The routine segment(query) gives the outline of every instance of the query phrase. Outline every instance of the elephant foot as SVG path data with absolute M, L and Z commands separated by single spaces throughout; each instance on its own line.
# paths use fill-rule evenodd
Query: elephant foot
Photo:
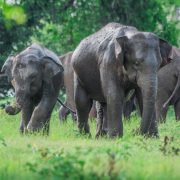
M 119 132 L 118 130 L 113 130 L 115 131 L 111 131 L 107 133 L 109 138 L 114 139 L 115 138 L 119 138 L 123 137 L 123 132 Z
M 34 125 L 30 122 L 27 127 L 27 131 L 32 133 L 39 132 L 43 129 L 43 124 L 39 124 L 41 123 Z
M 88 124 L 86 123 L 78 123 L 78 127 L 79 131 L 81 134 L 86 134 L 84 135 L 89 134 L 90 134 L 90 129 Z
M 96 133 L 96 134 L 95 138 L 98 139 L 100 137 L 106 136 L 107 135 L 107 131 L 105 130 L 98 130 Z
M 132 132 L 134 136 L 139 135 L 141 135 L 145 137 L 146 138 L 159 138 L 159 135 L 157 130 L 150 130 L 146 133 L 145 133 L 140 130 L 140 128 L 136 128 L 135 130 L 134 128 Z
M 19 132 L 21 136 L 22 135 L 24 134 L 24 129 L 19 128 Z
M 159 138 L 159 134 L 157 130 L 155 129 L 153 130 L 149 130 L 149 133 L 148 131 L 147 137 L 154 138 Z

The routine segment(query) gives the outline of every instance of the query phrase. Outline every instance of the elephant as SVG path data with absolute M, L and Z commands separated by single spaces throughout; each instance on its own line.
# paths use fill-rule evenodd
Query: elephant
M 156 105 L 156 112 L 157 120 L 160 122 L 165 122 L 167 112 L 169 104 L 174 106 L 174 108 L 176 120 L 180 120 L 180 49 L 176 48 L 177 47 L 172 47 L 172 49 L 169 55 L 170 63 L 162 68 L 158 71 L 158 87 Z
M 31 132 L 37 132 L 42 129 L 44 135 L 49 133 L 49 127 L 50 119 L 52 111 L 57 99 L 62 82 L 63 76 L 63 67 L 61 62 L 56 54 L 48 49 L 38 44 L 34 43 L 18 54 L 14 57 L 9 57 L 5 62 L 2 68 L 2 72 L 4 72 L 12 83 L 15 89 L 16 101 L 18 105 L 22 112 L 21 117 L 20 132 L 23 133 L 30 131 Z
M 125 96 L 131 89 L 135 89 L 136 96 L 138 97 L 142 118 L 140 127 L 137 132 L 142 135 L 158 137 L 158 130 L 155 112 L 155 103 L 157 92 L 157 72 L 160 67 L 167 63 L 168 60 L 165 48 L 170 50 L 172 46 L 153 33 L 138 31 L 135 27 L 122 25 L 118 23 L 109 23 L 101 29 L 93 34 L 82 40 L 75 50 L 72 57 L 72 62 L 75 73 L 75 101 L 77 114 L 78 128 L 81 133 L 90 133 L 88 121 L 88 114 L 92 105 L 92 101 L 93 99 L 101 103 L 106 104 L 105 111 L 107 114 L 107 133 L 110 138 L 123 136 L 123 131 L 122 114 Z
M 73 52 L 69 52 L 59 57 L 62 63 L 64 68 L 63 77 L 63 86 L 65 87 L 66 95 L 65 105 L 69 107 L 73 110 L 75 111 L 76 107 L 75 108 L 74 95 L 74 71 L 72 65 L 71 59 Z M 60 121 L 63 121 L 67 119 L 68 114 L 72 113 L 71 114 L 73 120 L 76 120 L 76 114 L 75 114 L 65 107 L 63 106 L 61 106 L 59 112 L 59 117 Z M 90 118 L 94 118 L 96 117 L 96 113 L 95 102 L 94 102 L 90 112 L 89 115 Z

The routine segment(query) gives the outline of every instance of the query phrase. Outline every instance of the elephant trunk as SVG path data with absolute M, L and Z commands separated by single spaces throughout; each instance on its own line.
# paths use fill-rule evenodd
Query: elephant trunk
M 21 108 L 22 108 L 26 102 L 26 96 L 22 93 L 18 92 L 17 94 L 16 92 L 16 101 L 20 109 Z
M 18 103 L 19 108 L 21 108 L 26 104 L 27 98 L 28 97 L 29 97 L 28 93 L 26 92 L 28 92 L 27 88 L 26 88 L 23 86 L 20 88 L 15 87 L 16 99 L 17 105 Z
M 144 75 L 145 74 L 141 75 L 139 79 L 138 80 L 138 84 L 141 90 L 142 94 L 143 105 L 142 120 L 141 124 L 140 131 L 142 134 L 147 134 L 152 133 L 149 131 L 153 131 L 151 126 L 154 125 L 155 125 L 155 104 L 157 92 L 157 78 L 156 74 L 152 74 Z M 154 127 L 155 129 L 155 126 Z

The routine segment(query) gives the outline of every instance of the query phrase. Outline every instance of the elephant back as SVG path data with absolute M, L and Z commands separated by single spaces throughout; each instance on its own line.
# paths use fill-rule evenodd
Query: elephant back
M 36 57 L 39 60 L 43 61 L 45 57 L 46 57 L 50 58 L 53 62 L 62 67 L 62 65 L 61 61 L 60 61 L 58 56 L 53 52 L 46 48 L 38 44 L 35 43 L 33 44 L 20 53 L 18 56 L 22 57 L 23 56 L 27 56 L 31 55 Z

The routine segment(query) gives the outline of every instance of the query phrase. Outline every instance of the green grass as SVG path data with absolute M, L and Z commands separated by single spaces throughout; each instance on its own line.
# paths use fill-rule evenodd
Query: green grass
M 134 115 L 129 122 L 124 122 L 124 134 L 123 138 L 114 140 L 103 138 L 97 140 L 94 138 L 96 125 L 95 121 L 90 123 L 91 127 L 92 137 L 90 138 L 83 136 L 78 133 L 76 125 L 69 119 L 67 123 L 60 125 L 58 119 L 57 112 L 55 111 L 52 116 L 51 121 L 50 134 L 47 138 L 40 135 L 31 135 L 23 136 L 18 133 L 19 121 L 19 115 L 15 116 L 8 116 L 1 109 L 0 114 L 0 180 L 17 179 L 86 179 L 142 179 L 168 179 L 180 179 L 180 149 L 178 153 L 180 146 L 180 122 L 175 121 L 173 113 L 169 112 L 166 124 L 159 125 L 160 139 L 146 139 L 140 136 L 133 136 L 132 130 L 139 126 L 139 118 Z M 167 145 L 163 142 L 166 138 Z

